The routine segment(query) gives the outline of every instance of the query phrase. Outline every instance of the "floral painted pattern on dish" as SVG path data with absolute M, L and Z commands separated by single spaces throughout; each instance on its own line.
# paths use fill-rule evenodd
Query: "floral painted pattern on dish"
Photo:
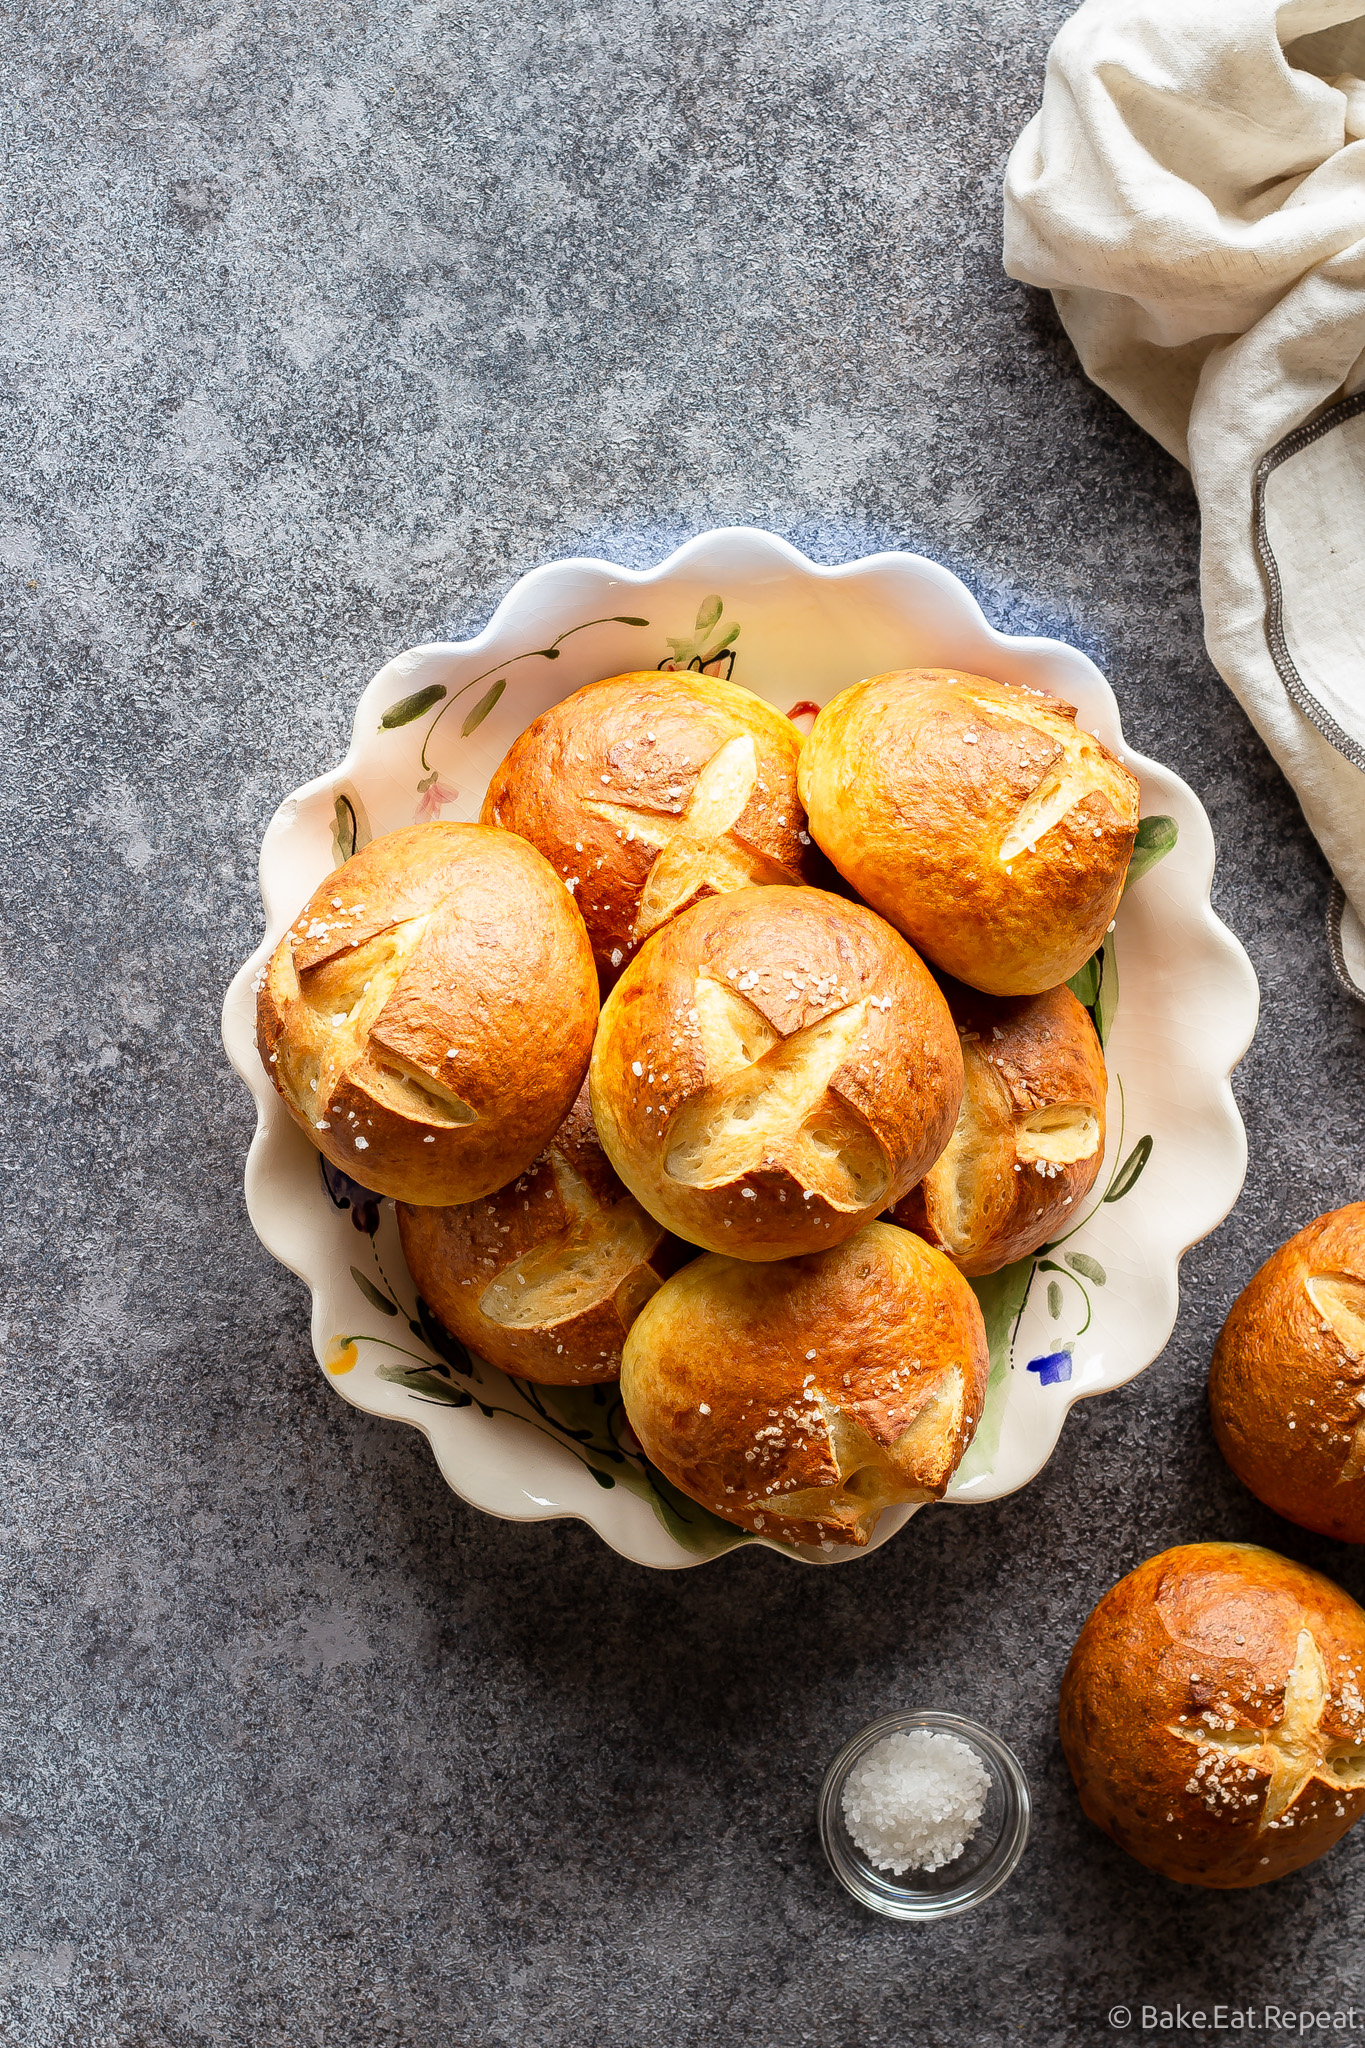
M 1044 1386 L 1069 1382 L 1072 1370 L 1072 1348 L 1068 1345 L 1058 1351 L 1046 1354 L 1029 1361 L 1026 1370 L 1039 1376 L 1039 1383 Z
M 657 664 L 661 671 L 690 671 L 727 679 L 732 676 L 736 657 L 734 644 L 740 633 L 740 626 L 734 622 L 716 637 L 724 610 L 723 598 L 714 594 L 705 598 L 698 609 L 692 634 L 682 638 L 668 638 L 671 653 Z
M 467 712 L 459 729 L 463 739 L 473 734 L 497 705 L 507 686 L 507 671 L 524 661 L 559 659 L 563 642 L 593 627 L 611 624 L 645 628 L 651 621 L 632 615 L 606 615 L 567 629 L 546 647 L 529 650 L 491 666 L 453 692 L 443 683 L 430 684 L 392 703 L 381 715 L 377 729 L 382 733 L 404 727 L 432 712 L 421 747 L 420 764 L 425 773 L 417 784 L 413 823 L 432 822 L 459 799 L 460 791 L 428 758 L 428 749 L 439 726 L 456 702 L 483 682 L 487 687 Z M 740 626 L 733 622 L 721 630 L 725 601 L 716 593 L 701 601 L 691 634 L 666 640 L 670 652 L 657 662 L 660 671 L 689 671 L 728 679 L 733 673 Z M 362 837 L 353 801 L 338 797 L 337 849 L 348 845 L 351 853 L 368 841 L 368 832 Z M 351 806 L 350 821 L 342 820 L 343 805 Z
M 641 628 L 648 626 L 649 620 L 639 616 L 610 615 L 583 622 L 560 633 L 549 645 L 517 654 L 488 668 L 453 692 L 443 683 L 430 684 L 398 700 L 382 713 L 377 729 L 382 733 L 405 726 L 434 711 L 424 736 L 419 761 L 426 775 L 417 784 L 418 801 L 414 815 L 414 824 L 437 820 L 444 808 L 458 800 L 459 788 L 444 781 L 428 757 L 428 748 L 443 719 L 460 699 L 483 682 L 489 685 L 467 711 L 460 728 L 462 738 L 473 734 L 496 706 L 507 686 L 507 671 L 526 660 L 559 660 L 563 641 L 598 625 L 615 624 Z
M 990 1349 L 991 1371 L 983 1414 L 963 1468 L 985 1470 L 998 1448 L 1007 1383 L 1014 1364 L 1014 1346 L 1036 1276 L 1047 1274 L 1047 1309 L 1053 1321 L 1061 1322 L 1071 1298 L 1085 1314 L 1071 1337 L 1026 1364 L 1040 1388 L 1071 1381 L 1074 1346 L 1090 1327 L 1093 1311 L 1091 1289 L 1106 1286 L 1108 1275 L 1099 1261 L 1085 1251 L 1061 1249 L 1080 1233 L 1102 1205 L 1122 1201 L 1135 1187 L 1153 1152 L 1153 1136 L 1145 1135 L 1126 1153 L 1126 1097 L 1121 1075 L 1115 1076 L 1120 1100 L 1118 1159 L 1098 1203 L 1064 1235 L 995 1273 L 971 1283 L 982 1309 Z M 1113 925 L 1102 946 L 1067 984 L 1089 1011 L 1102 1047 L 1107 1046 L 1118 1004 L 1119 980 Z M 1164 815 L 1142 819 L 1124 887 L 1124 893 L 1173 849 L 1179 836 L 1176 821 Z
M 749 1533 L 722 1521 L 675 1489 L 644 1455 L 632 1431 L 615 1383 L 580 1387 L 548 1387 L 507 1375 L 475 1356 L 443 1326 L 420 1294 L 410 1312 L 381 1258 L 378 1241 L 381 1199 L 321 1159 L 323 1184 L 334 1206 L 350 1209 L 352 1222 L 367 1240 L 376 1278 L 351 1264 L 351 1278 L 364 1301 L 394 1323 L 394 1339 L 362 1331 L 334 1333 L 323 1362 L 334 1378 L 352 1372 L 359 1362 L 361 1345 L 375 1347 L 386 1355 L 375 1367 L 376 1376 L 405 1390 L 412 1401 L 454 1407 L 475 1407 L 487 1418 L 504 1414 L 571 1450 L 604 1491 L 620 1484 L 648 1502 L 664 1529 L 687 1550 L 704 1556 L 752 1539 Z M 424 1351 L 396 1340 L 400 1323 Z

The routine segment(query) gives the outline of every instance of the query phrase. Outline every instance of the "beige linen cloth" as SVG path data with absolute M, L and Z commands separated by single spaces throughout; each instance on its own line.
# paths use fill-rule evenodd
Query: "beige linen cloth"
M 1365 0 L 1087 0 L 1052 45 L 1041 109 L 1013 149 L 1005 186 L 1005 269 L 1019 280 L 1049 288 L 1086 371 L 1192 472 L 1202 514 L 1202 592 L 1209 654 L 1287 774 L 1336 876 L 1327 924 L 1334 969 L 1355 996 L 1365 993 Z

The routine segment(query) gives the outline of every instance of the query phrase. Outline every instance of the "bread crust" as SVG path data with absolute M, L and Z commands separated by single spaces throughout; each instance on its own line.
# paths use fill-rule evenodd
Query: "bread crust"
M 1104 1155 L 1107 1076 L 1104 1058 L 1090 1015 L 1067 987 L 1034 996 L 993 999 L 945 978 L 942 987 L 962 1043 L 965 1085 L 961 1110 L 949 1144 L 919 1184 L 895 1207 L 893 1219 L 940 1248 L 967 1277 L 985 1276 L 1033 1252 L 1076 1221 L 1080 1205 L 1099 1174 Z
M 569 1114 L 539 1159 L 507 1186 L 475 1202 L 443 1207 L 396 1206 L 399 1230 L 408 1267 L 418 1291 L 446 1327 L 479 1356 L 509 1373 L 544 1384 L 584 1385 L 618 1378 L 624 1337 L 639 1310 L 665 1277 L 691 1254 L 636 1204 L 610 1167 L 595 1133 L 585 1083 Z
M 1038 993 L 1068 980 L 1095 951 L 1117 909 L 1138 828 L 1139 787 L 1130 772 L 1097 739 L 1077 729 L 1075 708 L 1046 694 L 959 671 L 921 668 L 870 678 L 843 692 L 822 710 L 802 750 L 797 782 L 814 839 L 854 888 L 937 966 L 972 987 L 998 996 Z
M 1214 1350 L 1209 1386 L 1213 1427 L 1220 1449 L 1242 1482 L 1266 1505 L 1298 1525 L 1350 1543 L 1365 1543 L 1365 1203 L 1355 1203 L 1325 1214 L 1294 1235 L 1255 1274 L 1232 1307 Z
M 257 1041 L 263 1061 L 290 1113 L 320 1152 L 354 1179 L 378 1193 L 418 1205 L 473 1200 L 501 1186 L 531 1164 L 566 1115 L 583 1081 L 597 1017 L 598 993 L 586 931 L 570 897 L 541 854 L 512 834 L 473 824 L 435 823 L 382 835 L 326 879 L 277 945 L 258 992 Z
M 1270 1881 L 1314 1860 L 1341 1837 L 1365 1809 L 1365 1711 L 1361 1691 L 1365 1652 L 1365 1614 L 1343 1591 L 1321 1575 L 1254 1544 L 1206 1543 L 1176 1547 L 1150 1559 L 1104 1595 L 1081 1631 L 1062 1683 L 1060 1738 L 1086 1814 L 1140 1863 L 1178 1882 L 1214 1888 L 1242 1888 Z
M 707 893 L 770 883 L 794 884 L 818 878 L 818 860 L 795 789 L 801 734 L 772 706 L 733 683 L 697 674 L 644 671 L 592 683 L 547 710 L 515 742 L 489 782 L 481 821 L 510 828 L 539 849 L 570 888 L 587 925 L 603 986 L 608 988 L 653 929 Z
M 635 1198 L 668 1229 L 691 1243 L 751 1260 L 779 1259 L 823 1248 L 853 1234 L 911 1187 L 948 1141 L 961 1099 L 963 1061 L 951 1016 L 934 980 L 905 941 L 870 910 L 815 889 L 774 886 L 705 899 L 655 933 L 621 977 L 605 1003 L 589 1073 L 593 1112 L 604 1149 Z
M 628 1418 L 648 1458 L 680 1489 L 730 1523 L 785 1540 L 865 1546 L 885 1505 L 940 1498 L 971 1439 L 985 1396 L 990 1359 L 976 1297 L 946 1259 L 911 1234 L 877 1221 L 838 1248 L 774 1265 L 706 1255 L 675 1273 L 645 1306 L 626 1340 L 620 1384 Z

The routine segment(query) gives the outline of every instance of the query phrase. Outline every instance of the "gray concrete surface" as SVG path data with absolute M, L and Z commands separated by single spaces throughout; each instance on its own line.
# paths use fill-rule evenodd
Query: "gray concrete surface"
M 1265 1539 L 1365 1592 L 1361 1558 L 1277 1523 L 1233 1483 L 1211 1444 L 1201 1389 L 1212 1335 L 1249 1270 L 1291 1227 L 1361 1191 L 1361 1017 L 1332 984 L 1320 935 L 1326 875 L 1290 795 L 1201 651 L 1194 503 L 1185 476 L 1082 378 L 1048 305 L 1000 275 L 997 190 L 1009 142 L 1034 105 L 1060 0 L 639 0 L 321 3 L 14 0 L 5 15 L 5 637 L 7 1150 L 0 2039 L 29 2048 L 579 2048 L 664 2041 L 682 2048 L 1098 2042 L 1114 2004 L 1364 2004 L 1365 1836 L 1308 1873 L 1252 1895 L 1198 1895 L 1145 1876 L 1082 1819 L 1054 1735 L 1057 1680 L 1083 1614 L 1118 1573 L 1170 1541 L 1233 1533 Z M 1028 1492 L 989 1509 L 931 1512 L 872 1561 L 825 1577 L 751 1554 L 667 1579 L 623 1563 L 577 1525 L 501 1526 L 450 1496 L 417 1435 L 348 1411 L 319 1380 L 299 1285 L 257 1247 L 239 1191 L 250 1109 L 217 1046 L 219 989 L 259 931 L 255 849 L 278 796 L 337 757 L 361 683 L 401 645 L 478 625 L 521 571 L 585 549 L 643 564 L 708 524 L 769 525 L 823 560 L 910 544 L 957 568 L 997 623 L 1071 637 L 1114 677 L 1133 740 L 1180 768 L 1208 803 L 1221 849 L 1216 898 L 1262 975 L 1264 1022 L 1237 1084 L 1251 1134 L 1251 1179 L 1231 1222 L 1187 1259 L 1176 1339 L 1140 1383 L 1075 1413 L 1054 1463 Z M 919 1701 L 958 1705 L 1008 1734 L 1033 1777 L 1037 1830 L 1011 1887 L 971 1917 L 919 1932 L 874 1921 L 833 1889 L 812 1834 L 814 1789 L 833 1747 L 876 1711 Z

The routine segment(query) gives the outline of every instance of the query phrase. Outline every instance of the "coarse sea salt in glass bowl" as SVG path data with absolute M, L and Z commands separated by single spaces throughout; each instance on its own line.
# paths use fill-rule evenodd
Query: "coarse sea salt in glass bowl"
M 828 1769 L 820 1793 L 817 1818 L 821 1843 L 830 1866 L 847 1891 L 862 1904 L 893 1919 L 924 1920 L 954 1915 L 980 1903 L 1003 1885 L 1019 1861 L 1027 1841 L 1031 1809 L 1028 1784 L 1018 1759 L 1002 1740 L 973 1721 L 950 1712 L 925 1710 L 887 1715 L 871 1723 L 842 1748 Z M 888 1736 L 916 1731 L 952 1736 L 970 1751 L 989 1780 L 979 1819 L 961 1854 L 933 1869 L 908 1869 L 899 1874 L 876 1866 L 850 1831 L 843 1801 L 852 1774 Z

